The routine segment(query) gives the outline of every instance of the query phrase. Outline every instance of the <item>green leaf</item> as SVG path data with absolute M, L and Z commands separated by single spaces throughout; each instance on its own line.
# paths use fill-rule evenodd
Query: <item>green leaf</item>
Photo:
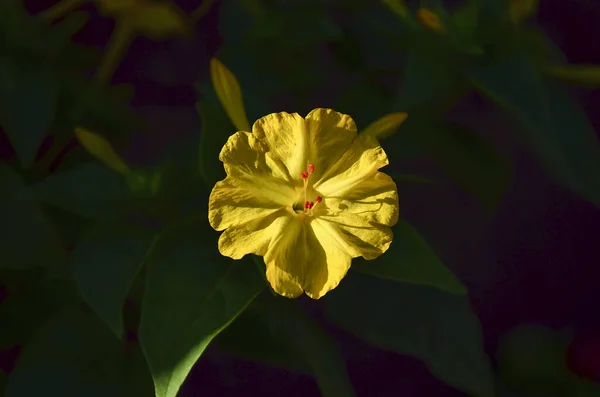
M 63 311 L 49 321 L 24 348 L 17 361 L 16 366 L 10 376 L 9 383 L 5 393 L 5 397 L 29 397 L 33 396 L 62 397 L 86 396 L 91 397 L 109 397 L 121 395 L 120 378 L 122 371 L 121 354 L 117 340 L 97 319 L 76 309 L 69 309 Z
M 67 305 L 77 301 L 78 297 L 75 286 L 68 282 L 57 280 L 43 280 L 43 272 L 38 269 L 33 269 L 25 275 L 20 272 L 16 273 L 17 279 L 7 283 L 11 291 L 8 296 L 0 305 L 0 323 L 2 327 L 0 342 L 0 351 L 19 345 L 22 345 L 31 338 L 41 325 Z
M 378 259 L 374 261 L 355 259 L 351 269 L 385 279 L 419 285 L 431 286 L 450 293 L 464 295 L 468 292 L 456 277 L 440 260 L 421 235 L 405 220 L 400 219 L 397 225 L 393 227 L 394 239 L 388 251 Z
M 83 298 L 94 311 L 109 327 L 116 336 L 122 339 L 124 330 L 122 308 L 131 286 L 142 265 L 143 260 L 151 248 L 155 238 L 154 233 L 133 227 L 123 222 L 115 221 L 99 223 L 85 236 L 78 243 L 71 257 L 71 264 L 74 279 Z
M 476 87 L 518 117 L 526 128 L 533 148 L 542 163 L 558 181 L 587 199 L 600 207 L 600 180 L 594 171 L 600 170 L 600 143 L 583 110 L 570 98 L 551 85 L 544 82 L 539 74 L 527 60 L 520 58 L 512 58 L 490 68 L 473 70 L 471 76 Z
M 225 173 L 222 162 L 219 159 L 219 153 L 229 137 L 235 133 L 235 128 L 222 110 L 209 100 L 202 100 L 197 103 L 196 107 L 201 119 L 202 126 L 200 138 L 200 151 L 199 162 L 200 172 L 207 186 L 212 187 L 220 180 L 224 179 Z
M 264 304 L 258 304 L 264 300 L 262 296 L 257 299 L 226 328 L 215 339 L 216 345 L 224 351 L 243 358 L 304 374 L 310 374 L 311 370 L 301 351 L 295 350 L 295 340 L 290 340 L 286 334 L 276 332 L 272 324 L 276 317 L 276 312 L 269 310 Z
M 301 310 L 296 302 L 287 298 L 267 296 L 264 303 L 272 311 L 271 322 L 272 332 L 285 336 L 288 340 L 293 342 L 295 350 L 303 356 L 311 369 L 323 397 L 347 397 L 355 396 L 355 392 L 347 374 L 344 362 L 335 343 L 323 329 L 317 323 Z
M 435 377 L 473 396 L 484 397 L 493 396 L 493 384 L 490 363 L 484 352 L 480 325 L 470 307 L 468 297 L 442 292 L 435 288 L 396 283 L 380 279 L 350 274 L 342 282 L 339 287 L 329 293 L 325 299 L 325 307 L 328 318 L 338 325 L 379 348 L 414 357 L 423 361 Z
M 41 67 L 31 71 L 23 73 L 18 79 L 6 108 L 1 110 L 2 119 L 5 131 L 10 139 L 23 167 L 29 167 L 34 161 L 39 148 L 53 121 L 56 110 L 60 88 L 59 80 L 48 67 Z
M 81 165 L 50 176 L 44 180 L 32 186 L 35 196 L 41 201 L 61 208 L 67 211 L 86 217 L 95 219 L 112 218 L 119 216 L 125 208 L 127 200 L 132 198 L 124 178 L 119 174 L 96 162 Z
M 205 220 L 201 227 L 189 227 L 168 231 L 160 238 L 148 260 L 148 274 L 140 327 L 140 342 L 152 373 L 157 397 L 175 397 L 186 376 L 211 341 L 239 315 L 265 287 L 265 283 L 253 266 L 245 261 L 233 261 L 221 256 L 217 250 L 216 232 L 212 231 Z
M 510 164 L 496 152 L 495 148 L 481 137 L 459 126 L 448 126 L 432 129 L 430 143 L 434 160 L 443 171 L 467 192 L 474 196 L 489 210 L 495 209 L 500 202 L 511 181 L 512 171 Z
M 0 268 L 19 269 L 32 266 L 43 266 L 57 270 L 62 263 L 64 256 L 59 240 L 51 225 L 43 216 L 34 197 L 26 187 L 21 177 L 8 166 L 0 165 L 0 190 L 2 194 L 0 198 L 0 251 L 2 255 L 0 262 Z

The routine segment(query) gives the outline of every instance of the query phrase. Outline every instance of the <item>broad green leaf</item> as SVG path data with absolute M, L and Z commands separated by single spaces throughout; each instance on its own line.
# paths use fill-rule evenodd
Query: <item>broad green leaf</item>
M 122 338 L 124 330 L 122 308 L 131 286 L 153 244 L 155 237 L 153 233 L 133 227 L 123 222 L 115 221 L 113 222 L 101 222 L 81 238 L 71 256 L 71 263 L 73 276 L 82 297 L 94 311 L 109 327 L 117 337 Z
M 558 181 L 600 207 L 600 181 L 595 172 L 600 169 L 600 143 L 584 112 L 575 101 L 548 83 L 544 82 L 539 74 L 527 60 L 514 57 L 490 68 L 473 70 L 471 76 L 476 87 L 484 93 L 517 116 L 524 125 L 534 150 L 542 163 L 554 176 Z
M 594 87 L 600 86 L 600 65 L 587 64 L 582 64 L 578 65 L 575 64 L 571 65 L 564 65 L 548 67 L 547 72 L 554 77 L 573 83 Z
M 5 131 L 10 139 L 23 167 L 31 166 L 45 135 L 49 132 L 56 110 L 60 88 L 59 80 L 48 67 L 42 67 L 22 73 L 18 79 L 6 108 L 0 110 L 1 119 Z
M 49 321 L 24 348 L 10 377 L 8 386 L 5 392 L 5 397 L 29 397 L 33 396 L 62 397 L 117 397 L 123 395 L 124 374 L 127 373 L 123 356 L 118 341 L 102 323 L 94 316 L 73 308 L 64 310 Z
M 310 374 L 311 371 L 301 351 L 295 350 L 295 340 L 289 340 L 288 335 L 277 332 L 271 324 L 276 317 L 274 311 L 258 303 L 264 300 L 262 296 L 255 301 L 215 338 L 216 345 L 224 351 L 240 357 L 304 374 Z
M 434 376 L 454 387 L 476 397 L 484 397 L 493 396 L 493 384 L 490 363 L 484 352 L 480 325 L 477 318 L 472 311 L 467 297 L 443 292 L 433 288 L 393 282 L 376 278 L 349 274 L 339 286 L 328 294 L 324 301 L 327 315 L 330 320 L 362 339 L 382 349 L 414 357 L 423 361 Z
M 430 286 L 455 294 L 464 295 L 468 292 L 456 277 L 440 260 L 421 235 L 407 221 L 400 219 L 397 225 L 393 227 L 394 239 L 388 251 L 376 260 L 370 261 L 355 259 L 351 269 L 385 279 L 419 285 Z
M 596 382 L 581 378 L 576 378 L 572 380 L 567 392 L 570 397 L 594 397 L 600 395 L 600 385 Z
M 272 312 L 270 327 L 274 333 L 285 336 L 289 341 L 294 342 L 294 347 L 297 352 L 303 355 L 316 380 L 322 395 L 326 397 L 347 397 L 355 396 L 355 392 L 346 372 L 344 362 L 335 343 L 320 325 L 301 310 L 296 302 L 286 298 L 269 296 L 265 304 Z
M 118 216 L 124 211 L 126 201 L 132 197 L 123 176 L 98 163 L 94 162 L 81 165 L 50 176 L 44 180 L 32 186 L 34 194 L 40 201 L 57 206 L 67 211 L 89 218 L 113 218 Z
M 33 266 L 42 266 L 58 270 L 64 257 L 58 237 L 50 224 L 44 217 L 34 197 L 26 187 L 20 176 L 6 165 L 0 165 L 0 222 L 0 268 L 18 269 Z
M 175 397 L 179 389 L 195 362 L 202 354 L 210 342 L 240 314 L 265 287 L 264 281 L 248 261 L 233 261 L 221 256 L 217 250 L 216 232 L 209 228 L 206 219 L 200 227 L 188 227 L 166 231 L 156 244 L 148 260 L 146 292 L 144 297 L 140 330 L 140 343 L 147 359 L 153 377 L 156 397 Z
M 498 154 L 494 147 L 481 137 L 459 126 L 447 126 L 431 129 L 429 142 L 432 152 L 435 161 L 442 171 L 455 181 L 467 192 L 473 195 L 489 210 L 495 209 L 500 202 L 511 181 L 512 171 L 510 163 Z

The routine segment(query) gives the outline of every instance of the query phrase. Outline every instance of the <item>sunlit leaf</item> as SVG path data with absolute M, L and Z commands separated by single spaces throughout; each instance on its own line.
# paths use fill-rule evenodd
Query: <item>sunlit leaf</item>
M 237 80 L 230 70 L 217 59 L 213 58 L 210 62 L 210 71 L 213 87 L 223 107 L 227 113 L 230 119 L 239 131 L 251 131 L 251 127 L 247 118 L 243 101 L 241 89 Z
M 129 171 L 129 167 L 125 164 L 118 154 L 114 150 L 111 144 L 104 138 L 87 130 L 78 127 L 75 132 L 77 139 L 86 150 L 92 155 L 117 172 L 125 174 Z
M 153 233 L 135 228 L 123 222 L 101 222 L 80 239 L 70 259 L 74 278 L 82 297 L 100 318 L 106 323 L 116 336 L 122 337 L 124 332 L 122 313 L 123 304 L 133 282 L 142 265 L 144 259 L 150 251 L 155 237 Z
M 167 232 L 160 238 L 148 260 L 147 267 L 148 275 L 140 328 L 140 342 L 152 373 L 157 397 L 174 397 L 194 364 L 212 340 L 240 314 L 265 287 L 265 283 L 254 267 L 244 261 L 233 261 L 220 255 L 217 250 L 216 233 L 203 223 L 201 227 L 187 227 Z
M 482 397 L 493 396 L 493 385 L 490 362 L 484 351 L 480 325 L 477 318 L 472 311 L 467 296 L 446 293 L 434 288 L 404 284 L 376 278 L 351 274 L 344 279 L 340 286 L 328 294 L 324 301 L 327 315 L 330 320 L 359 337 L 379 348 L 414 357 L 423 361 L 435 377 L 473 396 Z
M 396 112 L 384 116 L 380 118 L 368 125 L 365 129 L 361 131 L 361 134 L 367 135 L 371 135 L 379 139 L 383 139 L 393 134 L 401 125 L 408 116 L 408 114 L 404 113 Z
M 492 67 L 473 70 L 471 76 L 476 87 L 518 117 L 523 124 L 536 154 L 542 163 L 558 181 L 592 202 L 600 207 L 600 180 L 595 171 L 600 169 L 600 143 L 584 112 L 577 103 L 548 82 L 544 82 L 538 73 L 527 60 L 520 58 L 512 58 Z
M 169 37 L 180 36 L 185 35 L 191 32 L 191 22 L 179 7 L 175 4 L 171 2 L 158 3 L 146 2 L 127 13 L 126 19 L 127 23 L 131 23 L 137 31 L 153 39 L 163 39 Z
M 385 279 L 419 285 L 431 286 L 447 292 L 462 295 L 467 293 L 466 289 L 456 277 L 439 259 L 435 253 L 428 245 L 424 238 L 407 222 L 402 219 L 392 229 L 394 233 L 394 240 L 386 253 L 376 260 L 370 261 L 355 259 L 351 269 Z

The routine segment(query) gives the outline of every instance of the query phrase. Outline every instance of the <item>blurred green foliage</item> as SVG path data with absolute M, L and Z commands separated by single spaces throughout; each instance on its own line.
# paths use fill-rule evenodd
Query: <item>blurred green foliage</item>
M 268 293 L 264 277 L 248 257 L 235 262 L 217 253 L 217 234 L 207 224 L 206 206 L 209 190 L 225 175 L 217 153 L 235 129 L 218 100 L 207 74 L 199 77 L 197 110 L 203 126 L 200 134 L 174 145 L 150 167 L 130 165 L 131 171 L 120 175 L 89 155 L 66 146 L 78 126 L 96 132 L 119 151 L 134 133 L 144 129 L 129 103 L 135 87 L 114 87 L 108 83 L 135 35 L 142 34 L 153 39 L 185 40 L 213 2 L 204 1 L 189 17 L 170 2 L 134 1 L 126 10 L 110 8 L 117 3 L 97 2 L 118 23 L 104 53 L 73 43 L 73 36 L 84 27 L 90 15 L 76 9 L 80 2 L 67 2 L 40 15 L 30 15 L 19 0 L 0 2 L 0 124 L 11 145 L 0 167 L 0 284 L 9 294 L 0 301 L 0 349 L 22 348 L 14 369 L 0 375 L 5 396 L 142 396 L 175 397 L 190 370 L 211 343 L 228 353 L 314 376 L 323 396 L 355 396 L 342 354 L 324 325 L 295 302 Z M 557 79 L 594 85 L 600 81 L 596 65 L 569 66 L 561 53 L 535 24 L 522 24 L 535 14 L 535 2 L 516 10 L 517 0 L 465 0 L 452 9 L 440 1 L 422 1 L 420 6 L 438 17 L 439 29 L 424 23 L 414 2 L 346 0 L 288 2 L 281 0 L 231 0 L 211 5 L 219 8 L 219 32 L 223 41 L 216 56 L 233 71 L 241 86 L 250 123 L 271 111 L 305 112 L 317 107 L 330 107 L 353 116 L 360 130 L 391 111 L 410 114 L 397 133 L 381 142 L 391 160 L 390 172 L 398 183 L 437 183 L 418 176 L 404 174 L 394 162 L 414 157 L 430 157 L 439 168 L 441 178 L 448 177 L 491 212 L 499 205 L 512 177 L 511 162 L 480 134 L 448 119 L 447 114 L 464 96 L 477 90 L 503 108 L 513 123 L 513 138 L 526 144 L 557 181 L 600 207 L 600 145 L 582 109 L 559 88 Z M 346 281 L 321 301 L 326 320 L 377 347 L 424 361 L 434 377 L 473 396 L 493 396 L 495 387 L 491 362 L 484 352 L 479 322 L 470 307 L 465 287 L 408 222 L 400 220 L 390 252 L 373 262 L 356 261 Z M 579 382 L 573 388 L 582 395 L 595 388 Z M 139 343 L 126 339 L 129 334 L 137 335 Z M 66 150 L 63 164 L 53 168 Z M 41 148 L 50 137 L 50 150 Z

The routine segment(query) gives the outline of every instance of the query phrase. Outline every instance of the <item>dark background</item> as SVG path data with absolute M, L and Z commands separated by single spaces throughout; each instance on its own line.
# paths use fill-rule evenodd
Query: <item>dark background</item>
M 454 107 L 452 116 L 470 125 L 490 138 L 501 152 L 513 158 L 514 178 L 501 206 L 492 215 L 485 211 L 475 200 L 450 183 L 399 185 L 401 212 L 428 240 L 432 247 L 468 288 L 471 301 L 482 325 L 487 353 L 494 358 L 500 336 L 515 326 L 525 323 L 538 323 L 557 329 L 569 327 L 575 332 L 576 340 L 588 353 L 596 349 L 595 359 L 588 354 L 569 358 L 571 365 L 584 372 L 600 373 L 600 338 L 600 320 L 598 304 L 600 300 L 600 214 L 593 206 L 552 182 L 530 153 L 512 140 L 510 129 L 514 128 L 492 104 L 473 94 Z M 140 37 L 136 40 L 114 76 L 113 84 L 126 83 L 135 85 L 134 107 L 137 113 L 149 121 L 149 130 L 135 136 L 125 156 L 139 164 L 149 164 L 159 155 L 166 144 L 192 134 L 202 133 L 194 105 L 197 98 L 192 84 L 208 73 L 208 61 L 218 50 L 220 41 L 218 21 L 220 2 L 216 2 L 209 14 L 198 24 L 194 40 L 156 43 Z M 310 396 L 319 394 L 315 382 L 310 378 L 239 359 L 210 347 L 190 374 L 180 393 L 182 397 L 217 395 Z M 348 371 L 359 396 L 460 396 L 464 394 L 445 385 L 430 375 L 425 366 L 416 360 L 378 350 L 335 328 L 334 335 L 347 359 Z M 600 63 L 600 4 L 589 0 L 540 0 L 538 22 L 572 63 Z M 95 15 L 94 7 L 89 7 L 93 19 L 76 38 L 82 44 L 101 47 L 106 43 L 112 28 L 112 21 Z M 587 91 L 576 92 L 596 129 L 600 128 L 600 92 Z M 400 169 L 427 170 L 430 165 L 425 160 L 394 165 Z M 53 0 L 31 0 L 29 5 L 33 13 L 52 5 Z M 179 5 L 188 12 L 198 6 L 194 0 L 179 0 Z M 328 87 L 320 96 L 333 95 Z M 315 101 L 314 107 L 328 106 Z M 335 81 L 329 81 L 327 85 L 335 87 Z M 600 170 L 589 170 L 600 175 Z

